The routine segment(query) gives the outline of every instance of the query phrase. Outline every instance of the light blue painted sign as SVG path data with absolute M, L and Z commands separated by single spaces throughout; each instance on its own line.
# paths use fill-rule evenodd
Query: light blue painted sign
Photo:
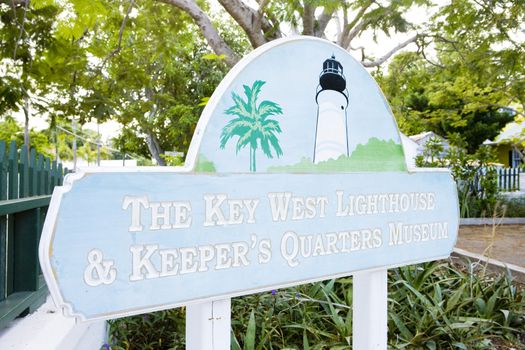
M 68 176 L 64 186 L 55 190 L 46 221 L 40 247 L 40 259 L 47 283 L 56 302 L 70 314 L 83 319 L 110 318 L 179 306 L 192 302 L 235 296 L 350 274 L 357 271 L 397 266 L 438 259 L 449 255 L 456 241 L 458 224 L 458 209 L 455 183 L 446 170 L 407 170 L 399 134 L 389 108 L 377 86 L 368 73 L 343 50 L 328 42 L 310 38 L 297 38 L 274 42 L 253 52 L 233 69 L 214 93 L 199 122 L 184 168 L 140 168 L 129 170 L 89 170 Z M 297 58 L 311 57 L 297 66 Z

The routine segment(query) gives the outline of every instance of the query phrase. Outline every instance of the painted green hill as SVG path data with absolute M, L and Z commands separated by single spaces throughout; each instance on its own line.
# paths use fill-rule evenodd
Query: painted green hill
M 311 159 L 305 157 L 298 163 L 288 166 L 275 166 L 268 169 L 269 172 L 303 172 L 307 173 L 320 172 L 376 172 L 399 171 L 407 171 L 402 145 L 396 143 L 392 140 L 386 141 L 375 138 L 371 138 L 366 145 L 358 145 L 349 157 L 342 156 L 337 159 L 332 159 L 316 164 L 313 163 Z
M 203 154 L 199 154 L 197 158 L 197 161 L 195 166 L 194 171 L 198 173 L 215 173 L 216 169 L 214 163 L 206 158 Z

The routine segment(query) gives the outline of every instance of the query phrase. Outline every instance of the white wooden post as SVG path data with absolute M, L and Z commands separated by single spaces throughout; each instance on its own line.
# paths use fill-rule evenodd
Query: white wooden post
M 231 299 L 225 299 L 216 301 L 190 305 L 186 306 L 186 350 L 230 350 L 231 308 Z
M 353 350 L 387 350 L 387 269 L 383 269 L 378 271 L 354 273 L 353 279 Z

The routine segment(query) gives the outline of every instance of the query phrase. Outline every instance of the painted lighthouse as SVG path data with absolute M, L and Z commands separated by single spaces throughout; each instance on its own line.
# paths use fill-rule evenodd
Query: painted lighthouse
M 330 159 L 336 159 L 343 155 L 349 155 L 346 109 L 348 105 L 348 92 L 346 88 L 346 81 L 341 63 L 336 60 L 334 54 L 324 62 L 322 71 L 320 75 L 316 96 L 316 101 L 318 106 L 317 113 L 317 121 L 315 142 L 314 155 L 313 160 L 315 164 Z

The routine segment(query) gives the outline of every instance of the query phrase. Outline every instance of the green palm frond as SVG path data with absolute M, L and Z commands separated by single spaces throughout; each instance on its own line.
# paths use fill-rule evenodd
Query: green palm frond
M 266 119 L 269 116 L 275 115 L 282 114 L 282 109 L 277 103 L 265 100 L 261 102 L 257 110 L 258 115 L 259 115 L 262 120 Z
M 253 89 L 246 85 L 243 85 L 244 93 L 247 99 L 246 103 L 249 107 L 251 111 L 253 111 L 252 107 L 253 103 L 252 104 L 253 96 Z
M 276 153 L 277 157 L 279 157 L 283 155 L 283 152 L 281 148 L 277 137 L 272 133 L 270 137 L 268 137 L 268 138 Z
M 247 118 L 242 117 L 231 120 L 223 129 L 221 133 L 220 140 L 220 146 L 223 150 L 228 140 L 234 136 L 238 136 L 240 137 L 248 132 L 252 126 L 252 122 Z
M 265 155 L 269 158 L 273 158 L 273 153 L 272 155 L 271 148 L 269 143 L 269 139 L 266 137 L 260 139 L 261 147 L 262 150 Z
M 241 148 L 243 148 L 249 144 L 252 148 L 253 149 L 257 149 L 257 138 L 253 136 L 254 132 L 254 129 L 249 129 L 245 134 L 241 135 L 240 136 L 237 142 L 236 147 L 236 153 L 238 153 Z
M 265 132 L 274 131 L 278 133 L 281 133 L 281 129 L 278 121 L 272 119 L 268 119 L 261 123 L 262 127 L 262 128 Z
M 271 152 L 272 146 L 275 150 L 275 154 L 279 157 L 283 154 L 277 138 L 276 134 L 281 133 L 281 129 L 279 124 L 276 120 L 268 119 L 261 123 L 261 147 L 263 151 L 269 158 L 273 158 L 272 150 Z M 278 147 L 274 147 L 275 144 Z
M 238 95 L 234 93 L 232 93 L 232 99 L 234 100 L 235 104 L 231 107 L 226 110 L 225 113 L 229 115 L 236 115 L 240 117 L 251 118 L 253 118 L 252 111 L 249 105 Z
M 256 80 L 253 84 L 251 88 L 247 85 L 243 85 L 244 91 L 245 94 L 248 100 L 247 103 L 250 107 L 251 110 L 254 115 L 255 118 L 256 114 L 256 108 L 257 98 L 265 82 L 260 80 Z
M 263 137 L 261 137 L 261 148 L 264 154 L 269 158 L 273 158 L 272 149 L 272 147 L 275 151 L 275 154 L 278 158 L 283 155 L 283 152 L 280 145 L 279 146 L 279 141 L 277 137 L 273 131 L 263 132 Z

